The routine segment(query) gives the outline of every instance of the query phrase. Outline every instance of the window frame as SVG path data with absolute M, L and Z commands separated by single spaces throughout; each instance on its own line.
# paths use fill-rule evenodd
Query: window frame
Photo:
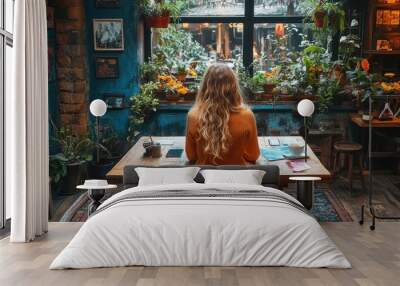
M 254 31 L 255 24 L 269 23 L 272 24 L 280 23 L 287 24 L 298 24 L 304 22 L 305 16 L 280 16 L 272 15 L 268 16 L 262 15 L 259 16 L 255 14 L 254 6 L 255 2 L 254 0 L 245 0 L 244 11 L 244 15 L 236 16 L 181 16 L 178 20 L 179 23 L 229 23 L 243 23 L 243 65 L 251 70 L 251 66 L 254 57 L 253 53 Z M 146 61 L 151 57 L 151 52 L 152 48 L 151 45 L 152 31 L 150 27 L 145 26 L 144 42 L 144 57 Z
M 5 16 L 6 5 L 5 0 L 0 0 L 0 66 L 0 229 L 5 228 L 6 224 L 6 204 L 5 181 L 5 140 L 5 89 L 6 60 L 6 46 L 13 48 L 13 34 L 6 30 L 6 14 Z M 15 2 L 16 1 L 12 0 L 14 6 Z

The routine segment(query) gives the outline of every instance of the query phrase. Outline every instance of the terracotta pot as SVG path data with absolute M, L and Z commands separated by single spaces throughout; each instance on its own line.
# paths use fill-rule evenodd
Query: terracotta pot
M 168 15 L 164 15 L 166 16 L 146 16 L 145 19 L 146 23 L 149 27 L 156 28 L 168 28 L 170 21 L 170 16 Z
M 186 73 L 180 73 L 182 74 L 177 74 L 176 77 L 177 80 L 183 83 L 185 81 L 186 77 Z
M 314 12 L 314 22 L 316 27 L 319 28 L 323 28 L 324 24 L 324 19 L 326 15 L 326 11 L 321 10 Z
M 264 87 L 264 92 L 268 94 L 272 94 L 274 89 L 276 86 L 275 84 L 265 84 Z
M 274 97 L 271 93 L 259 92 L 255 92 L 254 95 L 254 100 L 257 101 L 271 101 L 275 98 Z
M 175 102 L 179 101 L 181 99 L 180 95 L 174 94 L 176 93 L 169 92 L 167 93 L 166 94 L 166 98 L 168 101 Z

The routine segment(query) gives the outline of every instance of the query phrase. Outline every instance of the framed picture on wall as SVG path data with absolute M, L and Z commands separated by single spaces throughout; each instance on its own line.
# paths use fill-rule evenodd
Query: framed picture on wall
M 126 97 L 122 94 L 107 93 L 103 95 L 104 100 L 106 103 L 108 108 L 111 109 L 122 109 L 126 108 L 125 98 Z
M 93 19 L 93 25 L 94 47 L 95 51 L 124 51 L 124 40 L 123 23 L 123 19 Z
M 117 57 L 96 57 L 95 62 L 95 72 L 96 78 L 101 79 L 105 79 L 118 78 L 119 76 L 119 62 Z
M 389 41 L 387 40 L 377 40 L 377 44 L 376 49 L 378 51 L 392 51 L 392 49 Z
M 97 8 L 119 8 L 120 6 L 120 0 L 95 0 L 96 9 Z

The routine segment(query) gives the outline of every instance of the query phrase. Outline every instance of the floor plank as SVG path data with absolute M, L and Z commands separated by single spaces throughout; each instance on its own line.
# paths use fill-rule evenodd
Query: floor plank
M 204 286 L 226 285 L 230 286 L 301 285 L 338 285 L 385 286 L 398 285 L 398 273 L 400 273 L 400 222 L 379 222 L 375 232 L 369 231 L 368 225 L 360 226 L 356 223 L 322 223 L 323 227 L 332 239 L 345 254 L 354 267 L 348 270 L 334 269 L 313 269 L 278 267 L 134 267 L 99 269 L 50 271 L 48 266 L 58 253 L 63 249 L 80 227 L 82 223 L 50 223 L 49 233 L 30 244 L 10 244 L 7 238 L 0 240 L 0 285 L 4 286 L 31 285 L 55 285 L 59 286 L 86 285 L 125 285 L 148 286 L 179 286 L 183 285 Z

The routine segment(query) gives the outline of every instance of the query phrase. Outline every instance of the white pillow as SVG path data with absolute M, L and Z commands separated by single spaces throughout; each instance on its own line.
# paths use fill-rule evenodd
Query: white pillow
M 138 186 L 160 185 L 171 184 L 176 184 L 195 183 L 194 179 L 199 172 L 200 168 L 196 167 L 174 168 L 154 168 L 138 167 L 134 169 L 138 175 L 139 179 Z
M 207 170 L 203 170 L 200 172 L 204 178 L 206 184 L 211 183 L 233 183 L 240 184 L 257 185 L 261 185 L 264 176 L 266 172 L 261 170 L 214 170 L 211 169 Z

